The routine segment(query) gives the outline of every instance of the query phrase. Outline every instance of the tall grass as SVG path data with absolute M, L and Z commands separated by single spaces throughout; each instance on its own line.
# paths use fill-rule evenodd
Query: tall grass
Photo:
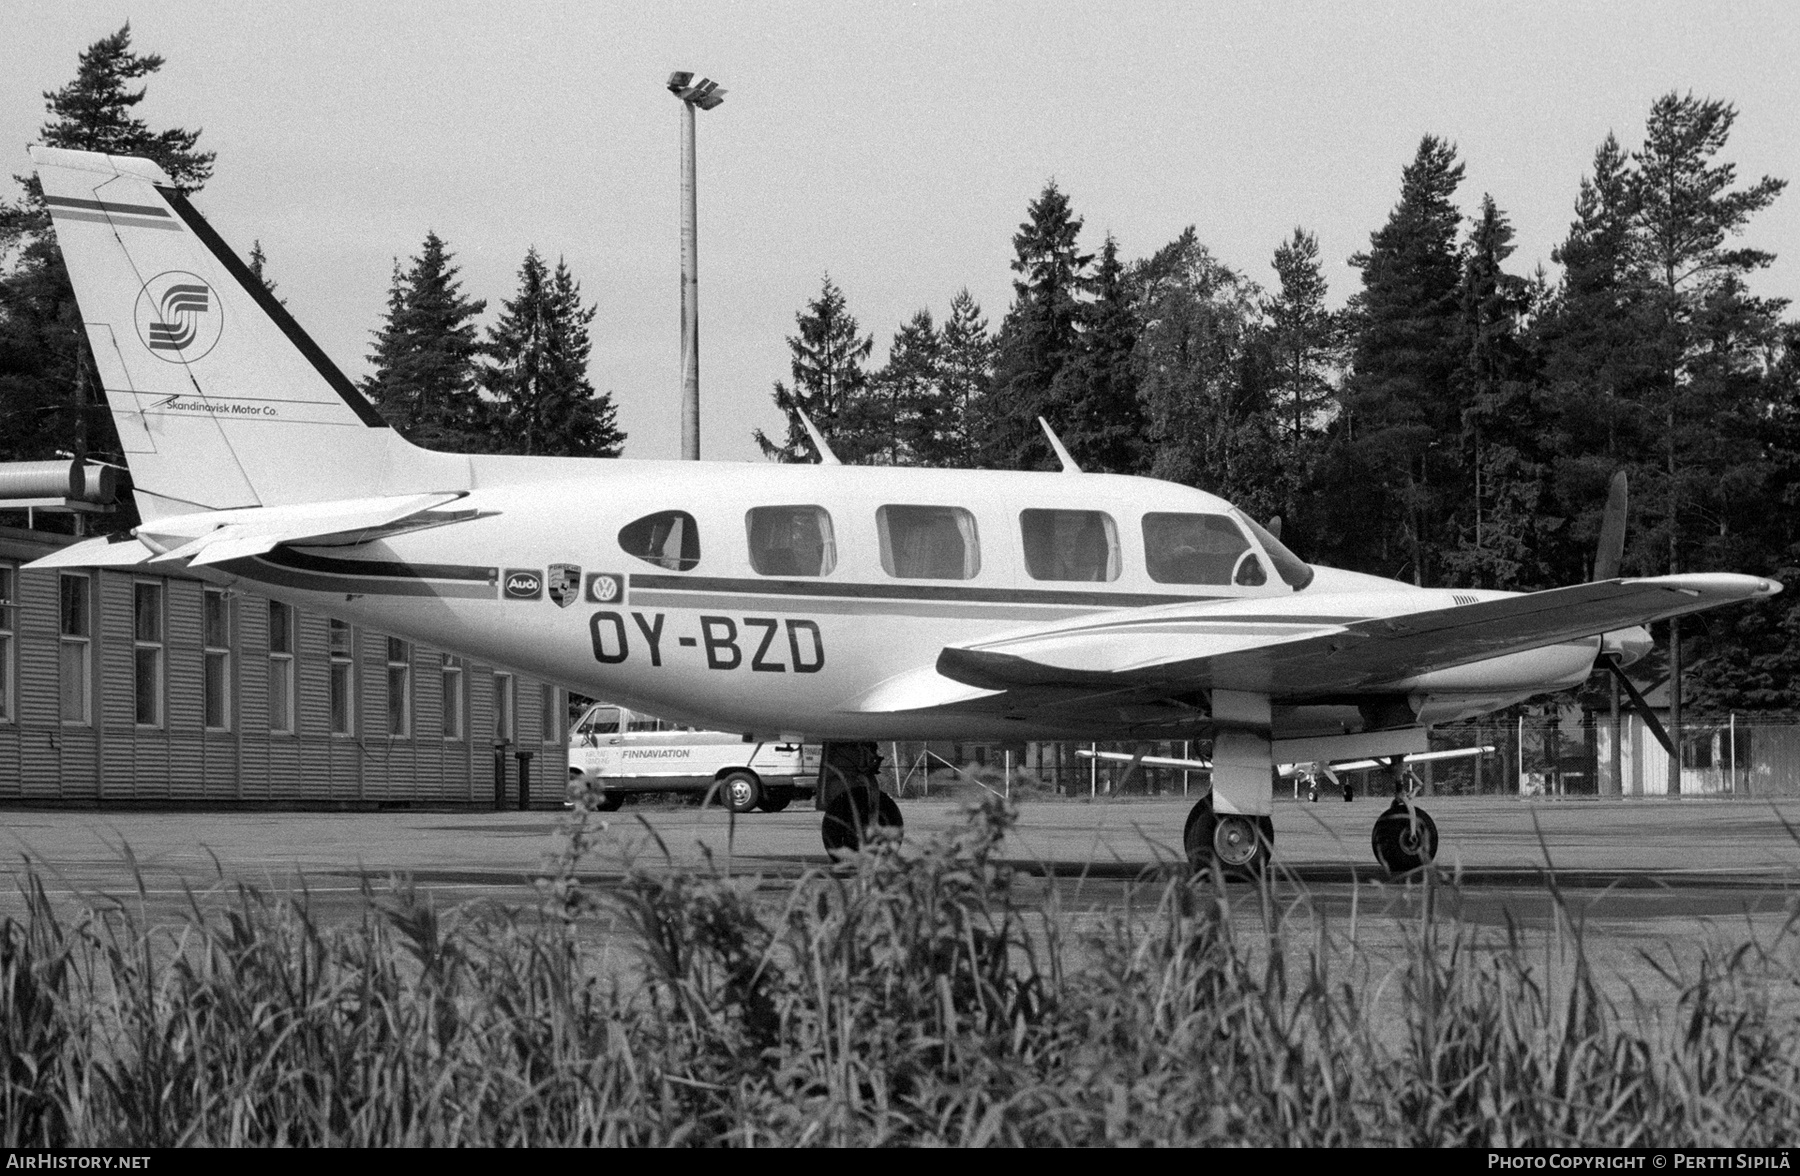
M 579 867 L 594 832 L 580 811 L 545 879 L 542 909 L 501 915 L 437 910 L 403 883 L 369 895 L 358 920 L 321 927 L 306 902 L 237 885 L 194 896 L 176 928 L 157 928 L 118 904 L 60 916 L 34 870 L 25 871 L 22 914 L 0 922 L 0 1142 L 7 1146 L 251 1144 L 1360 1144 L 1791 1144 L 1800 1134 L 1800 1023 L 1772 1009 L 1770 985 L 1792 982 L 1790 939 L 1711 950 L 1666 975 L 1668 1000 L 1612 1000 L 1588 968 L 1578 925 L 1560 930 L 1572 966 L 1552 985 L 1516 932 L 1487 944 L 1430 892 L 1393 963 L 1281 912 L 1270 895 L 1175 879 L 1149 888 L 1150 905 L 1077 937 L 1055 897 L 1026 897 L 997 853 L 1012 813 L 990 800 L 954 835 L 915 844 L 886 842 L 776 892 L 724 871 L 637 871 L 604 892 L 582 885 Z M 629 979 L 594 967 L 595 920 L 610 920 L 639 957 Z

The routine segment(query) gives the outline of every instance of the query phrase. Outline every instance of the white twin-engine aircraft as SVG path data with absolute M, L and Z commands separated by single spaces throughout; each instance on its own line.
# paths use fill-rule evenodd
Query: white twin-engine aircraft
M 142 523 L 131 540 L 82 542 L 34 566 L 176 566 L 352 622 L 520 669 L 649 712 L 751 736 L 825 743 L 819 799 L 827 848 L 856 847 L 872 825 L 900 825 L 898 806 L 879 789 L 877 740 L 1211 740 L 1211 793 L 1189 815 L 1184 846 L 1195 865 L 1253 874 L 1269 860 L 1274 764 L 1423 752 L 1428 724 L 1479 714 L 1587 679 L 1598 657 L 1614 667 L 1649 647 L 1645 623 L 1779 592 L 1772 580 L 1724 573 L 1617 579 L 1624 491 L 1621 484 L 1593 583 L 1529 594 L 1432 589 L 1306 564 L 1230 503 L 1196 489 L 1143 478 L 1081 473 L 1063 451 L 1063 473 L 600 460 L 449 454 L 418 449 L 393 432 L 156 166 L 140 159 L 31 148 L 131 474 Z M 1423 865 L 1437 845 L 1429 819 L 1400 794 L 1374 837 L 1390 869 Z

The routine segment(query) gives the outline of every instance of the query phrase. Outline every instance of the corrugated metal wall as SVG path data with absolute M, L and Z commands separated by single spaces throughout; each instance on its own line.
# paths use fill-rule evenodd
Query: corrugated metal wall
M 92 585 L 90 723 L 64 723 L 60 707 L 58 571 L 20 571 L 15 602 L 16 714 L 0 721 L 0 802 L 382 805 L 493 805 L 493 668 L 465 661 L 462 675 L 466 709 L 460 738 L 444 738 L 440 650 L 410 644 L 411 730 L 406 736 L 389 736 L 387 636 L 354 631 L 356 732 L 352 737 L 330 734 L 330 679 L 326 617 L 296 614 L 295 734 L 270 732 L 268 601 L 255 595 L 228 593 L 227 728 L 209 731 L 203 725 L 203 583 L 178 577 L 142 577 L 113 571 L 85 572 Z M 159 582 L 163 593 L 163 721 L 155 726 L 139 726 L 135 706 L 134 580 Z M 540 742 L 540 681 L 517 676 L 519 749 L 532 751 L 532 806 L 558 807 L 566 774 L 566 746 Z M 507 755 L 507 804 L 517 802 L 517 760 Z

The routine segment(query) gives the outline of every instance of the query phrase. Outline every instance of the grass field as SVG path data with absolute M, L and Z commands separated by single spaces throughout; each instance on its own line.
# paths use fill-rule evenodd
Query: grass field
M 954 831 L 876 847 L 773 892 L 720 867 L 641 870 L 604 889 L 580 882 L 594 831 L 578 809 L 532 909 L 437 908 L 403 883 L 371 893 L 358 919 L 315 920 L 305 897 L 228 884 L 194 896 L 175 926 L 134 915 L 132 903 L 54 904 L 27 873 L 22 914 L 0 921 L 0 1121 L 6 1146 L 249 1144 L 1212 1144 L 1774 1145 L 1800 1137 L 1800 1043 L 1792 920 L 1753 940 L 1692 946 L 1633 992 L 1596 981 L 1575 915 L 1558 920 L 1554 953 L 1504 928 L 1458 922 L 1453 882 L 1424 877 L 1425 902 L 1384 932 L 1378 953 L 1308 917 L 1295 893 L 1168 876 L 1105 918 L 1070 919 L 1053 888 L 1021 885 L 997 852 L 1014 812 L 990 800 Z M 635 967 L 596 967 L 592 926 L 622 926 Z

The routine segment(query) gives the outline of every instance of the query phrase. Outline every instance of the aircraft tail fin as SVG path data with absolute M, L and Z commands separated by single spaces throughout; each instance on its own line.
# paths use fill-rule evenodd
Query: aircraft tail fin
M 398 436 L 156 165 L 148 160 L 33 146 L 30 151 L 84 320 L 88 341 L 134 482 L 140 513 L 147 520 L 183 513 L 469 489 L 468 458 L 420 450 Z

